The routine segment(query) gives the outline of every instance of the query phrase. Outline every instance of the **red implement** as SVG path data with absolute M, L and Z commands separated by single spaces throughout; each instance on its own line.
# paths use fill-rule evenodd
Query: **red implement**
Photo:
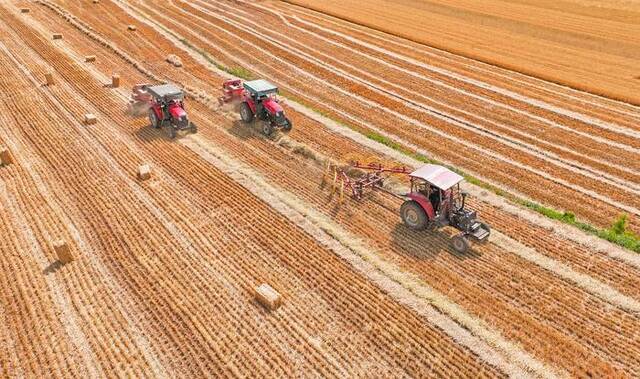
M 350 178 L 343 170 L 339 170 L 342 181 L 344 187 L 349 189 L 352 193 L 353 197 L 359 200 L 361 199 L 366 189 L 383 189 L 385 179 L 386 179 L 385 173 L 394 174 L 408 174 L 411 172 L 405 167 L 385 167 L 378 163 L 372 163 L 365 165 L 361 164 L 358 162 L 353 162 L 351 167 L 367 171 L 362 177 L 355 179 Z
M 229 103 L 242 101 L 243 95 L 245 91 L 243 85 L 242 80 L 238 79 L 230 79 L 223 82 L 222 88 L 223 96 L 218 98 L 219 104 L 222 105 Z

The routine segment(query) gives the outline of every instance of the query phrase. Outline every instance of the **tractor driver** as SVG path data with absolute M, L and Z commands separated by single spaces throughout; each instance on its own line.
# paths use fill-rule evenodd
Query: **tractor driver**
M 254 97 L 254 103 L 256 107 L 256 115 L 262 115 L 263 110 L 263 106 L 262 101 L 266 99 L 267 97 L 266 95 L 262 95 L 256 94 Z
M 432 205 L 434 212 L 438 213 L 437 212 L 439 208 L 441 198 L 440 189 L 430 184 L 430 189 L 429 200 Z
M 428 198 L 433 208 L 434 212 L 437 212 L 440 204 L 441 197 L 439 188 L 426 182 L 421 182 L 419 185 L 418 192 Z

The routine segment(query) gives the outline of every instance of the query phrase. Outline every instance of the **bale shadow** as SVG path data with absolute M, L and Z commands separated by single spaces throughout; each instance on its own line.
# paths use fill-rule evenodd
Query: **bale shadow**
M 451 245 L 449 236 L 442 230 L 430 230 L 416 231 L 409 228 L 400 220 L 391 233 L 394 246 L 401 252 L 410 257 L 421 260 L 426 259 L 433 259 L 437 257 L 441 251 L 445 250 L 451 255 L 460 260 L 473 259 L 479 258 L 481 255 L 475 251 L 472 243 L 469 250 L 465 253 L 460 253 L 454 250 Z
M 56 272 L 61 269 L 64 265 L 60 260 L 55 260 L 57 261 L 52 262 L 49 266 L 44 269 L 43 272 L 44 275 L 48 275 Z

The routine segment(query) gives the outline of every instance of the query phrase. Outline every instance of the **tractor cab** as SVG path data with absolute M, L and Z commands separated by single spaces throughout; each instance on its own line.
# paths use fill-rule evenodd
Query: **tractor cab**
M 256 101 L 260 101 L 268 97 L 272 94 L 278 94 L 278 88 L 271 83 L 263 79 L 258 80 L 249 81 L 243 83 L 243 85 L 245 92 L 252 100 Z
M 433 185 L 423 180 L 419 179 L 411 179 L 411 183 L 412 187 L 411 192 L 414 192 L 428 199 L 437 217 L 440 212 L 441 199 L 445 196 L 440 189 Z
M 161 128 L 164 124 L 168 124 L 170 137 L 175 138 L 178 131 L 188 130 L 195 133 L 197 128 L 188 118 L 185 108 L 184 99 L 184 91 L 173 84 L 147 85 L 143 85 L 134 87 L 134 93 L 147 93 L 149 108 L 148 114 L 151 125 L 155 128 Z
M 463 178 L 459 175 L 441 166 L 428 164 L 408 174 L 410 178 L 411 192 L 405 196 L 421 205 L 430 221 L 437 220 L 446 221 L 446 216 L 454 202 L 462 196 L 459 185 Z
M 428 164 L 410 173 L 411 192 L 404 196 L 406 200 L 401 208 L 401 216 L 405 224 L 410 228 L 419 230 L 427 228 L 435 229 L 446 226 L 457 228 L 461 233 L 453 237 L 452 242 L 454 249 L 460 252 L 465 252 L 469 246 L 468 237 L 478 241 L 484 241 L 490 236 L 490 229 L 488 225 L 478 220 L 476 212 L 465 207 L 465 201 L 467 194 L 459 187 L 464 177 L 442 166 Z

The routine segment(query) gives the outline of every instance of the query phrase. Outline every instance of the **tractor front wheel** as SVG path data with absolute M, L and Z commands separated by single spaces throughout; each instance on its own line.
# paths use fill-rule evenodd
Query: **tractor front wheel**
M 176 128 L 172 125 L 169 125 L 169 136 L 171 139 L 175 139 L 177 134 Z
M 157 129 L 158 128 L 160 127 L 158 118 L 154 110 L 153 109 L 149 109 L 148 114 L 149 120 L 152 127 Z
M 270 122 L 268 121 L 264 122 L 263 121 L 262 130 L 263 134 L 267 136 L 269 136 L 273 133 L 274 129 Z
M 253 121 L 254 117 L 254 113 L 246 102 L 243 102 L 240 106 L 240 112 L 241 118 L 244 123 L 249 123 Z
M 287 118 L 285 118 L 285 122 L 283 126 L 283 131 L 288 132 L 292 129 L 292 125 L 291 121 Z
M 456 252 L 463 254 L 467 252 L 470 246 L 470 244 L 468 240 L 465 235 L 460 234 L 453 237 L 451 241 L 452 245 L 452 246 Z
M 408 200 L 403 203 L 400 209 L 400 214 L 403 221 L 406 226 L 412 229 L 417 230 L 421 230 L 425 229 L 428 221 L 427 216 L 423 208 L 417 202 L 412 200 Z

